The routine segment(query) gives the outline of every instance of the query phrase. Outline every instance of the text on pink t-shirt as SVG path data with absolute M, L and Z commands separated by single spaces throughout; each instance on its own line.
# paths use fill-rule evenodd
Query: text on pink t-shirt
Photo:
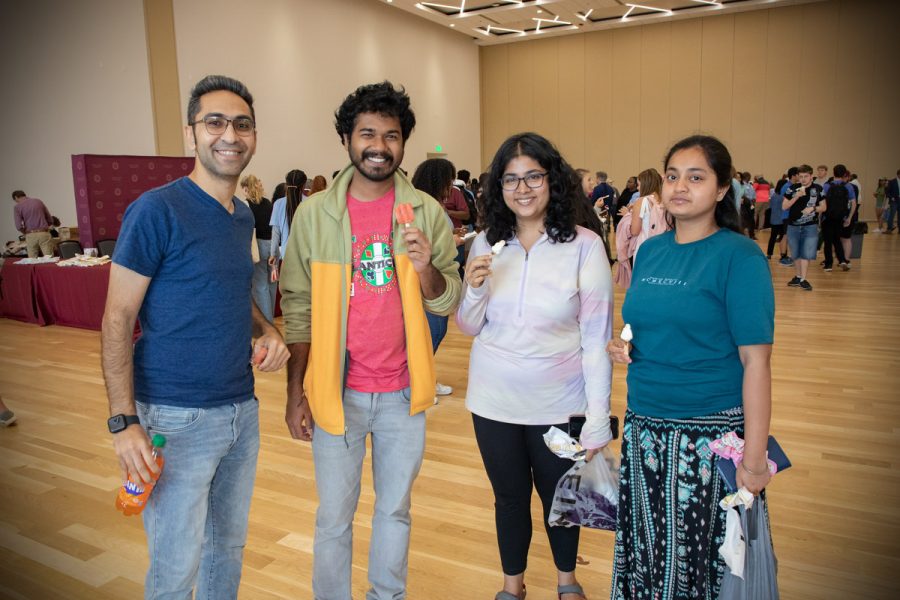
M 351 223 L 352 263 L 351 293 L 348 317 L 347 348 L 349 355 L 347 386 L 357 391 L 373 393 L 395 391 L 408 387 L 410 382 L 407 364 L 406 343 L 401 299 L 394 262 L 392 215 L 395 196 L 393 189 L 377 200 L 364 202 L 347 195 L 347 204 Z

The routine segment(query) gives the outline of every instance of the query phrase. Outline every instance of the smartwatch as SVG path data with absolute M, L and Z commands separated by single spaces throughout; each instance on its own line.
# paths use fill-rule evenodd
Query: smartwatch
M 136 415 L 130 415 L 118 414 L 108 418 L 108 428 L 110 432 L 114 434 L 122 431 L 131 425 L 140 423 L 139 417 Z

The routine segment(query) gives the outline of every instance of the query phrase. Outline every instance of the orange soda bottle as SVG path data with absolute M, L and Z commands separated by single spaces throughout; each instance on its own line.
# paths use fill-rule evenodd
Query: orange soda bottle
M 162 472 L 164 460 L 161 450 L 165 445 L 166 439 L 163 435 L 157 434 L 152 437 L 153 455 L 159 468 L 159 473 L 152 474 L 153 480 L 145 484 L 138 475 L 136 482 L 129 473 L 128 479 L 119 490 L 115 504 L 117 509 L 127 516 L 138 514 L 142 512 L 153 489 Z

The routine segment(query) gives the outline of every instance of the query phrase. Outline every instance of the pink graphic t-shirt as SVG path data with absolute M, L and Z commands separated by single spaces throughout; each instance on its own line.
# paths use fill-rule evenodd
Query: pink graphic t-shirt
M 393 258 L 392 214 L 395 196 L 393 189 L 381 198 L 367 202 L 360 201 L 347 194 L 347 204 L 351 223 L 352 263 L 351 293 L 348 317 L 347 348 L 349 352 L 347 386 L 357 391 L 374 393 L 396 391 L 409 386 L 405 334 L 401 299 Z

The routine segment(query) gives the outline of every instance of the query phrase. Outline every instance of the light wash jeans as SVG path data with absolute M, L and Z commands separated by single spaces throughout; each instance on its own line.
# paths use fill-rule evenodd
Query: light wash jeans
M 151 564 L 145 582 L 145 599 L 190 600 L 193 588 L 197 600 L 228 600 L 237 598 L 241 574 L 243 549 L 246 541 L 249 508 L 255 479 L 259 440 L 258 401 L 253 399 L 239 403 L 209 408 L 185 408 L 137 403 L 140 420 L 151 437 L 158 433 L 166 437 L 164 469 L 143 513 Z
M 316 516 L 313 567 L 313 591 L 315 600 L 349 600 L 351 596 L 352 546 L 352 524 L 360 493 L 361 472 L 366 449 L 366 436 L 372 434 L 372 461 L 374 488 L 376 496 L 369 553 L 367 600 L 399 600 L 406 597 L 410 524 L 411 489 L 422 463 L 425 438 L 425 412 L 410 416 L 409 388 L 397 392 L 379 393 L 363 393 L 346 388 L 344 392 L 345 435 L 333 435 L 321 429 L 315 429 L 312 444 L 319 504 Z
M 269 322 L 273 322 L 276 299 L 276 292 L 277 284 L 271 281 L 268 259 L 271 254 L 271 240 L 265 240 L 257 239 L 260 261 L 254 265 L 252 280 L 252 297 L 261 312 Z

